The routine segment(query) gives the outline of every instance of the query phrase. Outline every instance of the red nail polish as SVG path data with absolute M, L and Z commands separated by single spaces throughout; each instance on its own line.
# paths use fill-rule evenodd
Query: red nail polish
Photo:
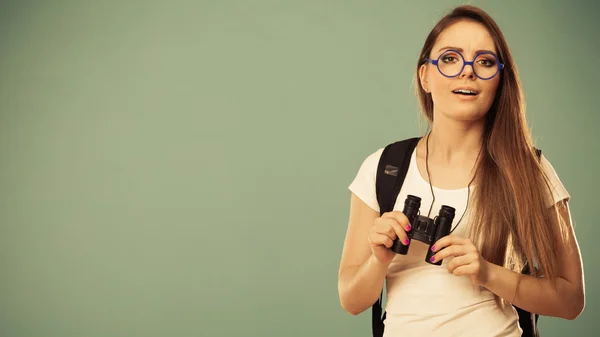
M 431 249 L 431 251 L 435 251 L 435 246 L 432 246 Z
M 409 243 L 409 239 L 405 239 L 404 242 L 404 243 L 408 245 Z
M 432 256 L 430 259 L 431 262 L 434 262 L 435 260 L 435 256 Z
M 409 231 L 411 230 L 411 226 L 409 224 L 407 227 L 408 232 Z

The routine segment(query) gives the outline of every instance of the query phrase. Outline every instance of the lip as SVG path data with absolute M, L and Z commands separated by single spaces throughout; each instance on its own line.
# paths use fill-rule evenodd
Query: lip
M 455 97 L 462 101 L 473 101 L 478 99 L 478 95 L 480 94 L 480 91 L 472 87 L 468 86 L 460 86 L 455 88 L 451 91 Z M 476 92 L 476 95 L 466 95 L 456 94 L 452 91 L 457 90 L 461 90 L 459 89 L 466 90 L 470 90 Z
M 478 95 L 466 95 L 454 94 L 455 97 L 460 100 L 465 101 L 473 101 L 478 99 Z
M 460 86 L 453 89 L 452 88 L 452 92 L 456 90 L 468 90 L 476 92 L 477 95 L 480 94 L 480 91 L 473 87 L 467 86 Z

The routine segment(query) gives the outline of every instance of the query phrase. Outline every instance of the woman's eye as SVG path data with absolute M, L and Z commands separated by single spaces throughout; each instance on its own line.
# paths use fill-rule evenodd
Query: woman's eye
M 491 67 L 495 65 L 495 62 L 493 60 L 485 59 L 481 59 L 477 62 L 480 64 L 486 67 Z
M 457 61 L 457 58 L 453 56 L 444 56 L 442 59 L 442 61 L 446 63 L 455 62 Z

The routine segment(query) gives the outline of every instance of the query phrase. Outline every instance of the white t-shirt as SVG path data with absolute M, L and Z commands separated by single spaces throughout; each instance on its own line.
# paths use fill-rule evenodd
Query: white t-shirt
M 429 264 L 425 260 L 429 246 L 417 240 L 412 240 L 407 255 L 397 255 L 389 266 L 386 278 L 386 316 L 384 337 L 407 336 L 449 337 L 454 336 L 511 336 L 520 337 L 522 333 L 518 323 L 518 314 L 510 304 L 501 309 L 494 301 L 493 293 L 483 287 L 473 286 L 468 276 L 456 276 L 448 272 L 447 265 L 451 258 L 444 259 L 441 266 Z M 421 175 L 416 164 L 416 151 L 413 151 L 409 168 L 393 210 L 402 211 L 407 194 L 421 197 L 420 214 L 427 216 L 433 200 L 429 184 Z M 379 212 L 375 188 L 377 165 L 384 148 L 380 148 L 365 159 L 349 189 L 374 210 Z M 452 190 L 441 189 L 434 186 L 435 202 L 431 210 L 430 218 L 435 218 L 442 204 L 456 208 L 455 216 L 452 226 L 453 234 L 465 236 L 469 221 L 469 211 L 465 214 L 457 228 L 455 226 L 465 210 L 468 192 L 467 188 Z M 542 154 L 542 164 L 553 188 L 554 201 L 558 201 L 570 197 L 553 168 Z

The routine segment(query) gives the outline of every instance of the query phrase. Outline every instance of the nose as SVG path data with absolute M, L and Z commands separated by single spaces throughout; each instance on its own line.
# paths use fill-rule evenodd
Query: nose
M 465 64 L 461 73 L 459 77 L 462 78 L 469 78 L 474 79 L 475 77 L 474 71 L 473 64 Z

